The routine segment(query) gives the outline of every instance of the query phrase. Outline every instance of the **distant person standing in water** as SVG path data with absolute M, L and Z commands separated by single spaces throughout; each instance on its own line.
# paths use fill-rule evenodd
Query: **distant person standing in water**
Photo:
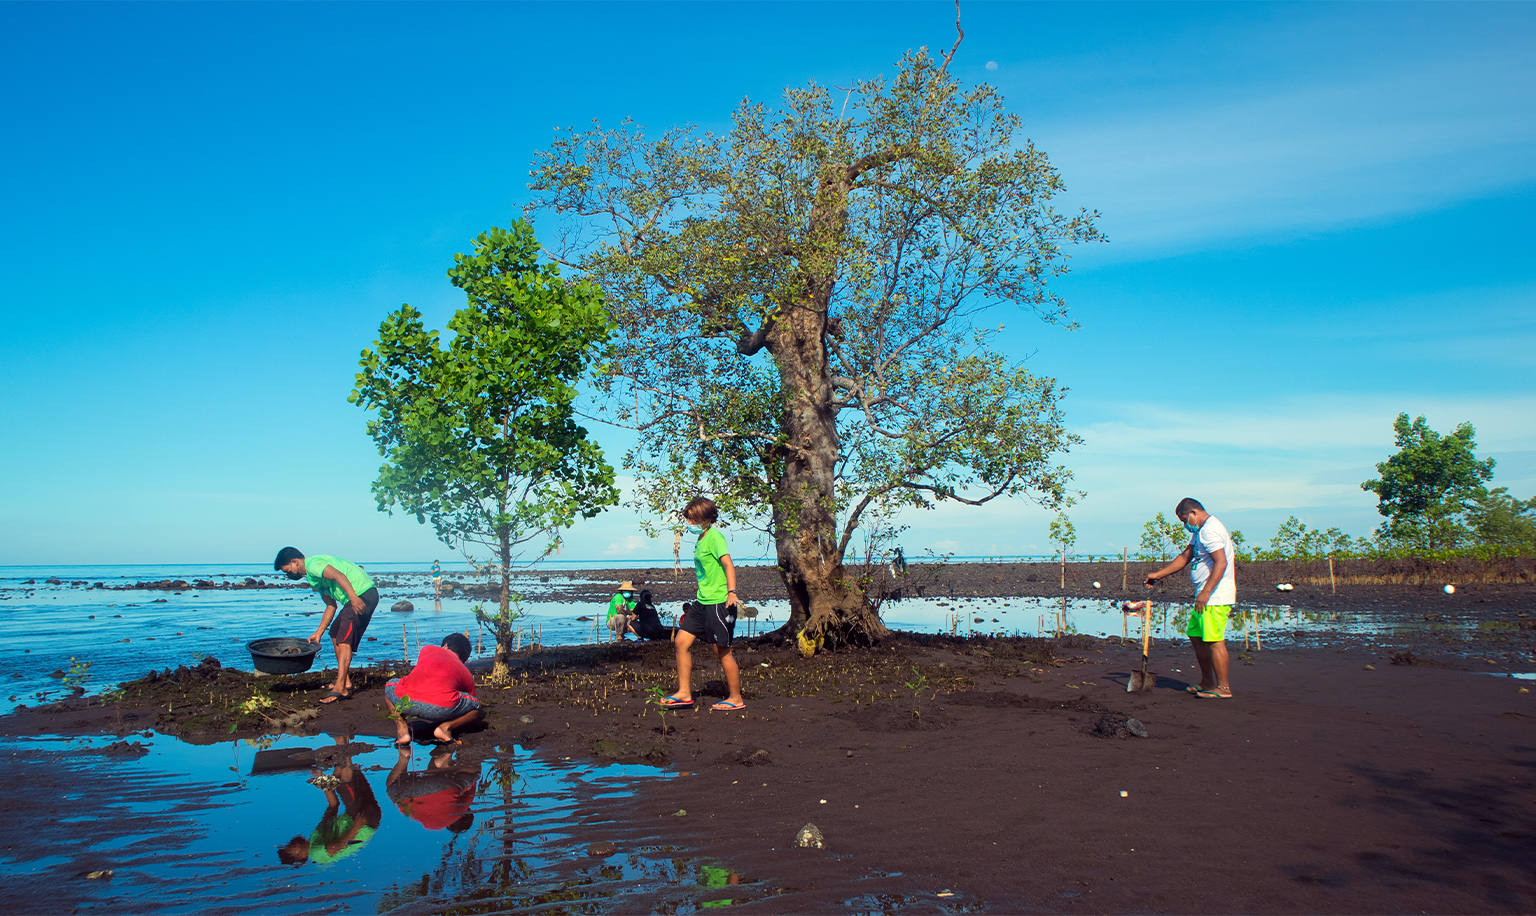
M 441 596 L 441 589 L 442 575 L 439 561 L 435 559 L 431 568 L 431 575 L 435 598 Z
M 1200 682 L 1185 689 L 1199 698 L 1232 698 L 1229 680 L 1229 655 L 1224 641 L 1231 610 L 1236 601 L 1235 572 L 1235 552 L 1230 534 L 1220 521 L 1206 512 L 1200 502 L 1186 497 L 1176 507 L 1176 514 L 1191 535 L 1190 545 L 1165 568 L 1146 575 L 1146 586 L 1188 567 L 1197 593 L 1187 629 L 1201 672 Z
M 736 589 L 736 576 L 725 539 L 715 526 L 719 509 L 711 499 L 696 496 L 682 512 L 690 534 L 699 535 L 693 556 L 698 587 L 696 601 L 687 605 L 675 639 L 679 686 L 676 693 L 663 699 L 661 704 L 670 708 L 689 707 L 693 705 L 691 686 L 691 648 L 696 640 L 703 639 L 710 644 L 721 664 L 728 688 L 728 698 L 712 705 L 712 710 L 739 711 L 745 706 L 741 693 L 739 668 L 730 648 L 739 601 Z
M 326 608 L 319 626 L 307 639 L 317 644 L 329 626 L 338 666 L 337 677 L 329 693 L 319 701 L 324 705 L 351 698 L 352 686 L 349 676 L 350 664 L 380 599 L 379 593 L 371 577 L 357 565 L 337 557 L 322 555 L 308 558 L 292 546 L 281 549 L 273 566 L 293 580 L 307 579 L 310 586 L 320 594 Z

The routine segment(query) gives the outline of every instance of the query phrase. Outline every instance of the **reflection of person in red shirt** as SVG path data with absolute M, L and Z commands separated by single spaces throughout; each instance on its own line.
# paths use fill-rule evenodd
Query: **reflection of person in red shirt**
M 407 748 L 399 748 L 397 761 L 387 778 L 386 786 L 387 794 L 401 812 L 422 824 L 428 830 L 447 829 L 456 833 L 466 831 L 473 823 L 473 815 L 470 810 L 478 784 L 478 773 L 474 768 L 456 766 L 450 752 L 434 753 L 427 769 L 420 772 L 409 772 L 410 752 Z
M 411 740 L 411 731 L 405 719 L 408 715 L 435 725 L 433 736 L 439 745 L 455 742 L 454 732 L 484 719 L 481 705 L 475 698 L 475 683 L 465 663 L 470 655 L 470 644 L 465 634 L 453 633 L 443 639 L 441 646 L 422 646 L 415 668 L 407 676 L 389 681 L 385 687 L 385 695 L 397 728 L 397 748 L 407 748 Z

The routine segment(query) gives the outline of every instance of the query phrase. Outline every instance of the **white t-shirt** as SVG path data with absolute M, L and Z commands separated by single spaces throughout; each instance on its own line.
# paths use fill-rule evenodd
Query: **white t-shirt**
M 1189 566 L 1190 574 L 1197 596 L 1216 566 L 1212 554 L 1217 551 L 1225 551 L 1226 567 L 1221 579 L 1214 588 L 1207 602 L 1208 606 L 1230 606 L 1236 603 L 1235 570 L 1235 550 L 1229 532 L 1219 520 L 1211 515 L 1192 537 L 1190 545 L 1193 549 L 1192 561 Z

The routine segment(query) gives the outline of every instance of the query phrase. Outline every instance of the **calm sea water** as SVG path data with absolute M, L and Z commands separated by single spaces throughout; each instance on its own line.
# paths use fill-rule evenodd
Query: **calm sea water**
M 210 655 L 231 668 L 252 669 L 246 643 L 269 636 L 305 637 L 317 628 L 324 605 L 312 591 L 294 585 L 265 565 L 58 566 L 0 567 L 0 711 L 60 696 L 59 672 L 77 672 L 92 693 L 155 670 L 193 664 Z M 881 612 L 889 626 L 910 631 L 967 634 L 1049 635 L 1061 632 L 1101 636 L 1138 635 L 1139 618 L 1124 618 L 1114 600 L 1029 598 L 925 598 L 886 603 Z M 389 583 L 357 657 L 362 665 L 414 657 L 420 644 L 438 642 L 449 632 L 469 632 L 482 656 L 494 650 L 479 630 L 467 598 L 450 598 L 433 603 L 427 563 L 372 563 L 367 569 Z M 600 622 L 607 608 L 601 602 L 545 601 L 524 604 L 524 640 L 562 646 L 596 641 L 608 635 Z M 1382 630 L 1374 621 L 1308 613 L 1279 604 L 1245 608 L 1254 616 L 1239 622 L 1236 633 L 1255 632 L 1281 643 L 1311 634 L 1339 632 L 1366 634 Z M 289 586 L 278 589 L 172 591 L 110 588 L 159 580 L 240 582 L 248 577 Z M 770 629 L 787 619 L 786 601 L 755 602 L 760 616 L 737 625 L 741 634 Z M 1153 638 L 1181 639 L 1187 608 L 1164 604 L 1153 619 Z M 610 561 L 561 562 L 562 570 L 612 567 Z M 388 608 L 403 597 L 417 606 L 411 613 L 393 613 Z M 443 564 L 448 575 L 463 579 L 470 573 L 463 564 Z M 327 639 L 316 666 L 335 664 Z M 679 608 L 662 607 L 664 621 Z M 636 567 L 666 564 L 648 559 Z M 541 588 L 561 588 L 560 580 Z

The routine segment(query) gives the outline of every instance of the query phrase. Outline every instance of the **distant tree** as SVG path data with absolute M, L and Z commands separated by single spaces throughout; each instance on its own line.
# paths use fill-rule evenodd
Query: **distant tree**
M 636 473 L 639 503 L 669 518 L 695 492 L 712 494 L 729 520 L 761 526 L 773 540 L 790 601 L 790 628 L 862 642 L 886 632 L 873 606 L 843 569 L 853 533 L 884 511 L 1025 495 L 1053 508 L 1068 495 L 1069 472 L 1052 462 L 1078 439 L 1064 429 L 1056 381 L 1034 375 L 991 346 L 998 305 L 1019 305 L 1048 322 L 1065 324 L 1065 306 L 1047 282 L 1065 270 L 1065 246 L 1101 239 L 1090 212 L 1063 215 L 1050 206 L 1064 185 L 1044 154 L 1020 136 L 1020 123 L 991 86 L 963 87 L 946 71 L 954 50 L 936 59 L 924 49 L 903 58 L 893 81 L 868 79 L 834 95 L 819 85 L 788 91 L 775 110 L 744 100 L 725 136 L 683 126 L 651 138 L 626 121 L 619 129 L 561 133 L 533 171 L 534 207 L 567 218 L 556 256 L 604 289 L 623 342 L 599 379 L 610 419 L 642 431 L 625 464 Z
M 433 525 L 440 540 L 465 552 L 476 544 L 494 551 L 502 584 L 498 613 L 483 616 L 498 639 L 492 680 L 506 678 L 516 611 L 509 581 L 514 561 L 540 558 L 559 546 L 559 531 L 617 501 L 613 472 L 598 446 L 572 418 L 577 382 L 609 336 L 610 326 L 599 289 L 583 283 L 565 284 L 554 265 L 538 263 L 539 245 L 529 224 L 518 220 L 509 230 L 494 228 L 476 238 L 473 255 L 457 254 L 449 278 L 469 299 L 447 324 L 454 337 L 444 347 L 437 331 L 427 331 L 419 311 L 406 304 L 385 319 L 373 348 L 364 350 L 351 401 L 374 414 L 366 426 L 386 460 L 372 488 L 381 511 L 400 508 Z
M 1062 552 L 1070 554 L 1076 543 L 1075 527 L 1064 512 L 1058 512 L 1056 516 L 1051 522 L 1048 529 L 1050 540 L 1058 545 Z
M 1401 413 L 1393 424 L 1398 452 L 1376 466 L 1379 476 L 1361 484 L 1362 489 L 1378 494 L 1378 512 L 1387 519 L 1378 532 L 1378 541 L 1428 552 L 1460 547 L 1472 537 L 1467 522 L 1470 509 L 1488 495 L 1484 484 L 1493 477 L 1494 459 L 1478 460 L 1475 455 L 1474 427 L 1464 422 L 1446 437 L 1432 430 L 1422 416 L 1410 422 L 1407 413 Z
M 1171 556 L 1180 553 L 1190 543 L 1190 535 L 1180 522 L 1168 520 L 1160 511 L 1154 518 L 1145 523 L 1140 542 L 1141 551 L 1139 555 L 1140 559 L 1166 561 Z
M 1503 553 L 1525 555 L 1536 553 L 1536 497 L 1524 501 L 1510 496 L 1506 487 L 1498 487 L 1473 500 L 1468 510 L 1468 520 L 1479 542 Z
M 1279 526 L 1267 549 L 1259 552 L 1263 558 L 1278 560 L 1286 559 L 1303 560 L 1330 557 L 1342 557 L 1351 555 L 1358 546 L 1353 538 L 1335 527 L 1326 530 L 1311 529 L 1293 514 Z

